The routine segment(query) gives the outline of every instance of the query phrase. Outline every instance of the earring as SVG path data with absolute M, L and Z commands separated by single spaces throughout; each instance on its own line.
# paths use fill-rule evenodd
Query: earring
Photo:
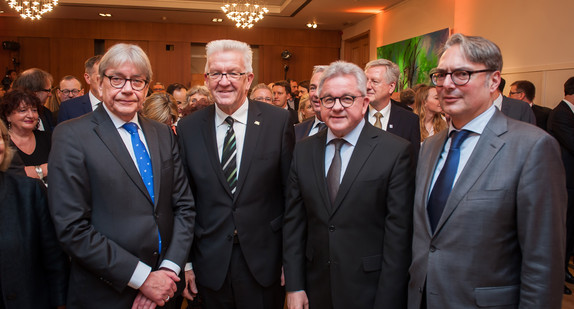
M 8 126 L 8 131 L 11 131 L 11 122 L 8 122 L 7 128 Z

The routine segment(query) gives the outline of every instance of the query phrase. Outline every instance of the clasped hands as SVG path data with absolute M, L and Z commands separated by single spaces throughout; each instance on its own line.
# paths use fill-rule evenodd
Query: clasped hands
M 164 306 L 174 295 L 177 289 L 176 282 L 180 282 L 180 278 L 173 271 L 166 269 L 161 269 L 156 271 L 151 272 L 142 285 L 139 290 L 139 292 L 132 305 L 132 309 L 153 309 L 157 306 Z

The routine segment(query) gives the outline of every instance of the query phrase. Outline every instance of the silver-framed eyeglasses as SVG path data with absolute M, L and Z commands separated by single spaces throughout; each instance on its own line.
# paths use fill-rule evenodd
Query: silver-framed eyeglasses
M 329 109 L 333 108 L 337 100 L 339 100 L 340 104 L 344 107 L 342 108 L 348 108 L 352 106 L 357 98 L 361 97 L 365 97 L 363 96 L 356 96 L 344 95 L 346 96 L 336 97 L 328 96 L 320 98 L 321 103 L 324 107 Z
M 149 82 L 148 80 L 142 79 L 138 79 L 126 78 L 115 76 L 109 76 L 104 74 L 104 76 L 108 78 L 110 81 L 111 86 L 117 89 L 120 89 L 124 87 L 127 81 L 130 81 L 132 89 L 138 91 L 143 90 L 145 87 Z
M 473 71 L 465 70 L 455 70 L 451 72 L 437 71 L 430 74 L 430 77 L 433 84 L 440 87 L 443 86 L 447 76 L 450 75 L 452 80 L 455 85 L 459 86 L 463 86 L 467 84 L 470 80 L 472 74 L 486 72 L 491 72 L 496 71 L 491 69 L 485 69 L 483 70 L 477 70 Z
M 75 89 L 70 90 L 66 89 L 63 90 L 59 89 L 60 92 L 67 96 L 71 93 L 71 94 L 75 96 L 79 94 L 81 90 Z
M 226 76 L 228 80 L 234 80 L 234 81 L 238 80 L 243 76 L 247 74 L 247 72 L 230 72 L 226 73 L 216 72 L 210 72 L 205 74 L 209 79 L 213 81 L 217 81 L 221 80 L 223 76 Z

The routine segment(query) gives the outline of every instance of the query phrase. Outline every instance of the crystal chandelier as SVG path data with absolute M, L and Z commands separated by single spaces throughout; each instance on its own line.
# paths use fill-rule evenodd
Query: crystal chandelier
M 228 2 L 223 6 L 221 8 L 228 18 L 236 22 L 236 27 L 241 28 L 252 28 L 255 23 L 264 18 L 264 14 L 268 13 L 269 11 L 263 4 L 259 4 L 259 0 L 239 0 L 235 1 L 231 0 L 234 2 Z
M 36 20 L 40 19 L 42 14 L 49 12 L 58 4 L 58 0 L 6 0 L 9 6 L 19 12 L 21 17 L 25 19 L 29 18 L 32 20 Z

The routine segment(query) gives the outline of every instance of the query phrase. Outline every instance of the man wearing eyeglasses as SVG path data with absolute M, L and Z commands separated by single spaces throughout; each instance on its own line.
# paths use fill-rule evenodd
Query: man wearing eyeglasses
M 148 57 L 139 46 L 126 44 L 116 44 L 102 58 L 99 67 L 99 85 L 103 102 L 93 113 L 59 124 L 53 135 L 52 151 L 49 162 L 50 168 L 49 204 L 57 235 L 64 248 L 71 257 L 71 269 L 67 307 L 72 308 L 135 308 L 162 306 L 175 309 L 176 305 L 171 299 L 184 288 L 183 269 L 191 245 L 195 212 L 193 198 L 180 160 L 175 136 L 169 127 L 139 115 L 152 77 L 152 70 Z
M 497 45 L 485 38 L 455 34 L 446 42 L 437 66 L 431 75 L 431 80 L 436 86 L 442 109 L 451 117 L 449 128 L 425 140 L 419 156 L 414 207 L 413 261 L 409 271 L 409 309 L 432 308 L 561 308 L 564 276 L 565 212 L 566 199 L 564 170 L 560 158 L 560 149 L 556 140 L 539 128 L 507 117 L 493 105 L 493 95 L 497 90 L 501 79 L 502 55 Z
M 197 205 L 197 212 L 194 241 L 186 271 L 187 287 L 183 295 L 193 300 L 198 292 L 204 309 L 221 308 L 254 309 L 282 309 L 285 295 L 281 283 L 282 230 L 286 183 L 294 142 L 293 124 L 287 111 L 262 102 L 249 100 L 247 94 L 254 77 L 252 66 L 252 50 L 246 43 L 231 40 L 218 40 L 207 43 L 206 52 L 205 82 L 216 103 L 181 119 L 177 128 L 182 158 Z
M 290 174 L 284 223 L 284 263 L 288 309 L 317 308 L 365 309 L 380 308 L 405 308 L 407 303 L 408 268 L 411 260 L 412 216 L 412 199 L 414 191 L 414 170 L 412 146 L 409 142 L 397 136 L 374 127 L 364 119 L 370 101 L 367 95 L 367 78 L 362 69 L 351 63 L 340 61 L 331 64 L 322 74 L 318 89 L 321 105 L 321 116 L 328 128 L 298 142 L 294 152 Z
M 61 102 L 63 102 L 83 95 L 84 93 L 81 82 L 75 77 L 70 75 L 67 75 L 60 81 L 58 91 L 58 96 Z

